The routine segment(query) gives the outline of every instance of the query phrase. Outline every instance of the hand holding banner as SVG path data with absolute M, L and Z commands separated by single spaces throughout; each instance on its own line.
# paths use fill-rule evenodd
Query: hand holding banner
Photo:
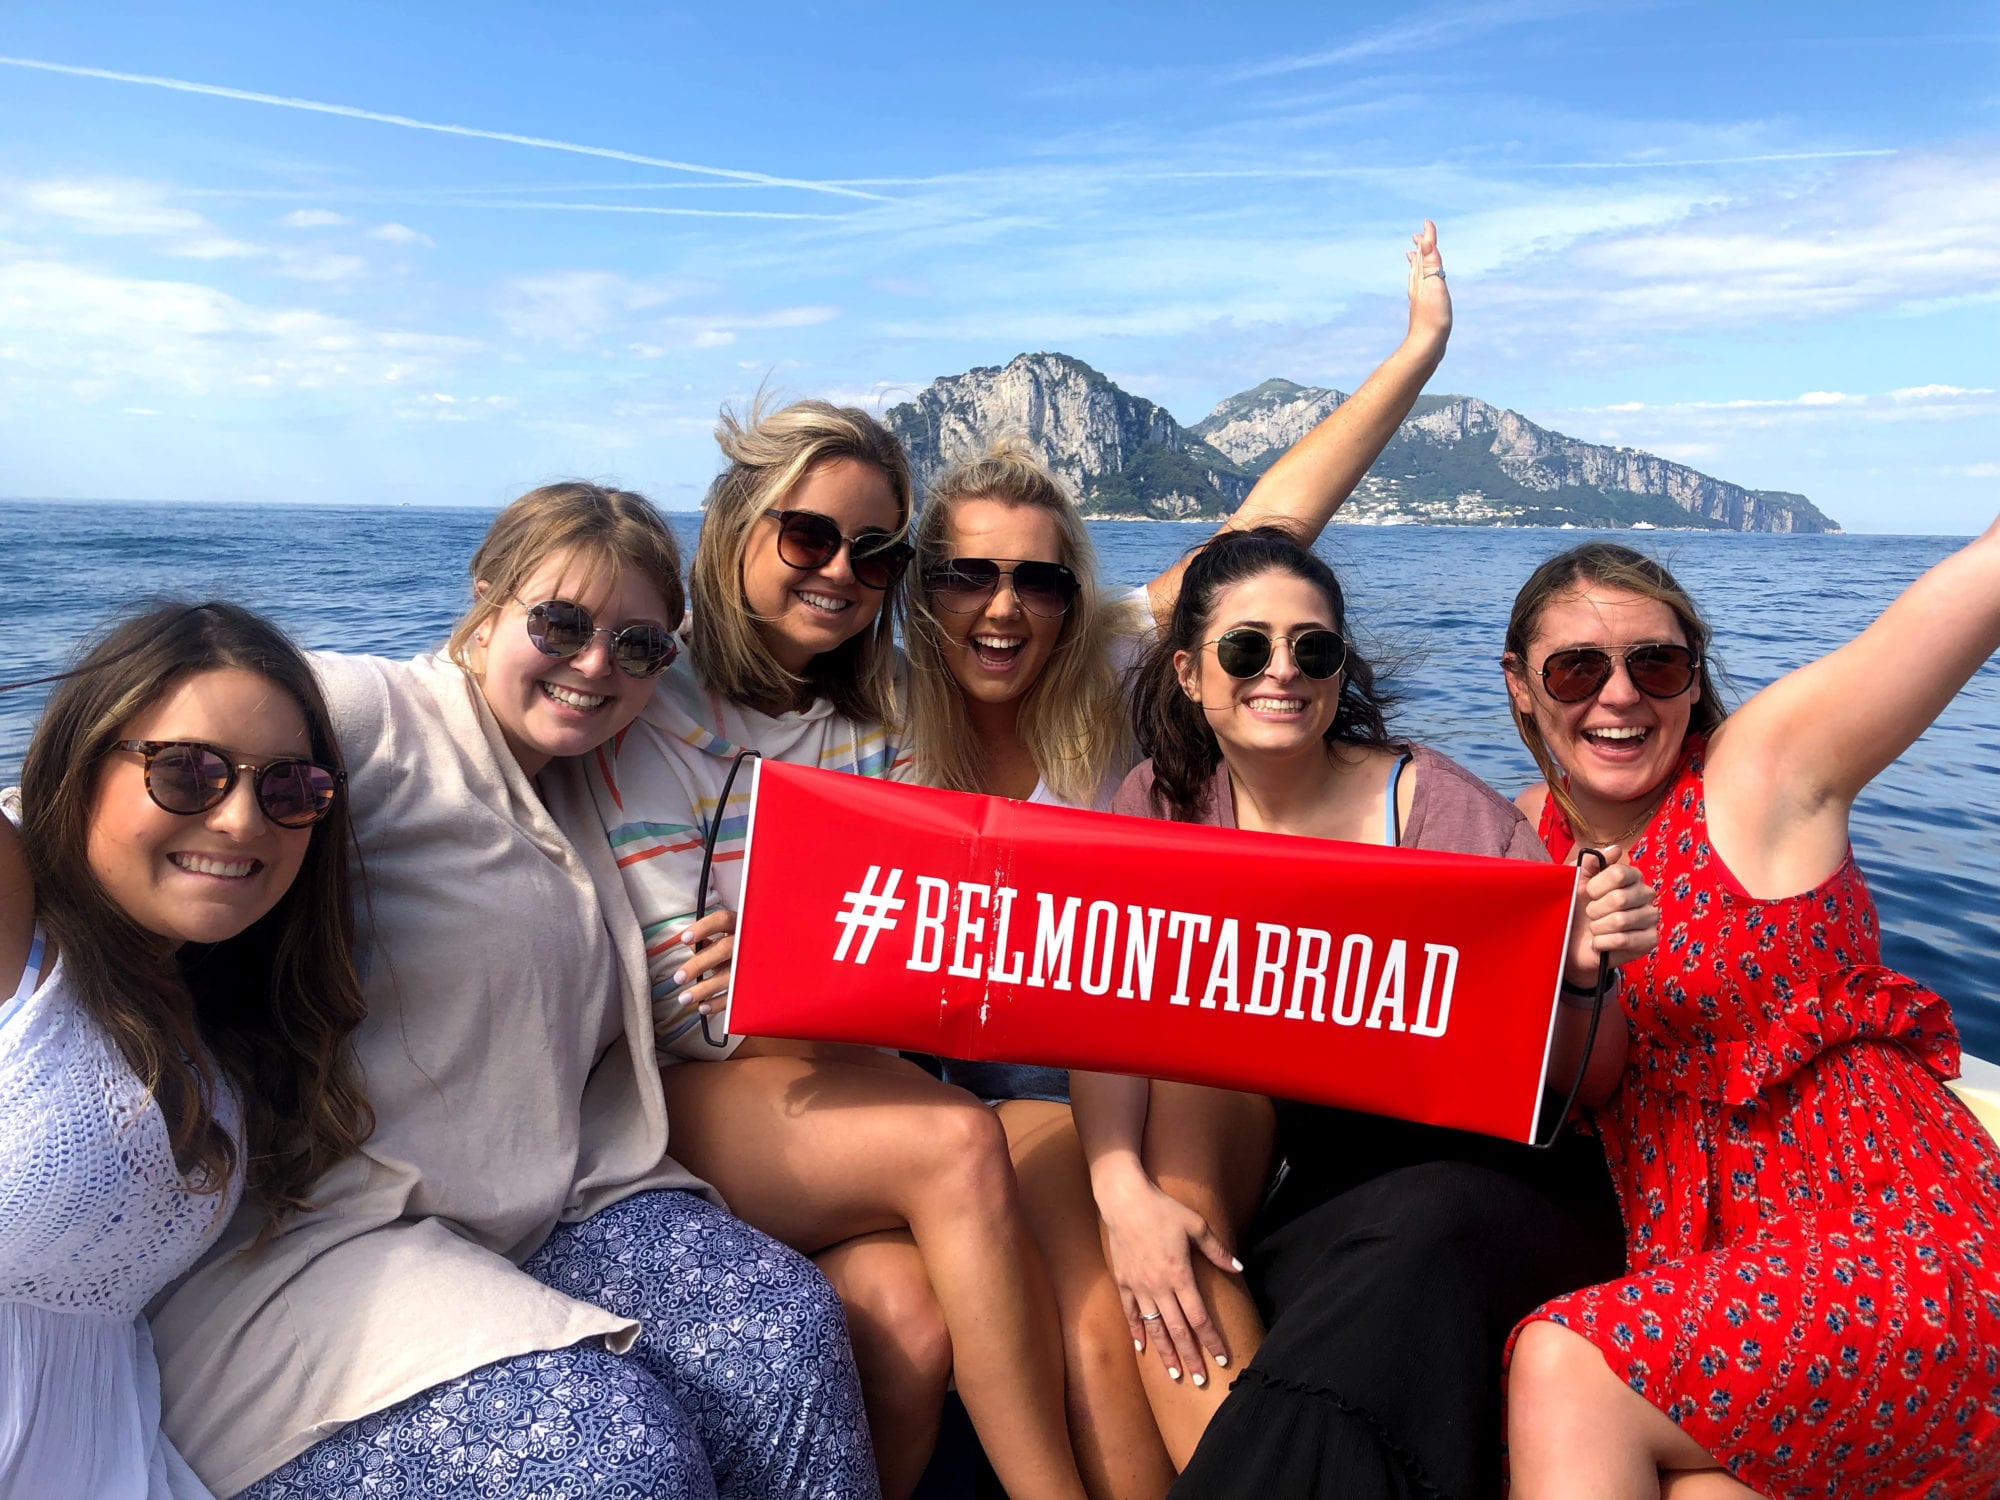
M 752 795 L 728 1022 L 734 1032 L 882 1045 L 968 1059 L 1028 1062 L 1182 1080 L 1390 1114 L 1525 1141 L 1535 1134 L 1573 900 L 1573 870 L 1525 861 L 1396 849 L 1122 817 L 893 784 L 761 761 Z

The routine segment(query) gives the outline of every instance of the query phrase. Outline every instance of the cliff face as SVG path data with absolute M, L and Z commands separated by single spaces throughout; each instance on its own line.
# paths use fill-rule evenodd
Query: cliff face
M 905 444 L 920 480 L 983 452 L 1003 438 L 1024 439 L 1043 464 L 1065 481 L 1087 514 L 1171 519 L 1225 515 L 1241 503 L 1254 483 L 1254 475 L 1187 431 L 1158 405 L 1126 393 L 1089 366 L 1062 354 L 1022 354 L 1002 368 L 980 368 L 935 381 L 913 401 L 891 408 L 884 420 Z
M 1064 354 L 1038 353 L 940 380 L 884 417 L 908 448 L 920 482 L 1008 437 L 1022 439 L 1069 487 L 1086 515 L 1162 519 L 1220 517 L 1240 506 L 1260 473 L 1348 398 L 1340 391 L 1272 379 L 1222 402 L 1200 423 L 1185 429 L 1158 405 L 1123 391 L 1094 369 Z M 1467 396 L 1422 397 L 1337 519 L 1354 522 L 1510 525 L 1687 526 L 1758 532 L 1826 532 L 1839 528 L 1800 494 L 1746 489 L 1636 449 L 1589 444 L 1540 427 L 1518 414 Z

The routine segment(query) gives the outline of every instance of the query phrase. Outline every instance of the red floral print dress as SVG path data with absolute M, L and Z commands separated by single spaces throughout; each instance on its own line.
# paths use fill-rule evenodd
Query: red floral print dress
M 1629 855 L 1659 897 L 1662 935 L 1653 956 L 1622 971 L 1633 1046 L 1620 1091 L 1592 1116 L 1621 1198 L 1628 1243 L 1627 1277 L 1551 1301 L 1535 1313 L 1586 1336 L 1617 1371 L 1748 1486 L 1771 1497 L 1931 1496 L 1989 1500 L 2000 1493 L 2000 1151 L 1943 1081 L 1958 1074 L 1959 1044 L 1943 999 L 1881 964 L 1876 908 L 1851 854 L 1813 891 L 1773 901 L 1750 897 L 1710 846 L 1705 815 L 1702 739 L 1692 736 L 1670 793 Z M 1559 861 L 1575 841 L 1553 798 L 1539 830 Z

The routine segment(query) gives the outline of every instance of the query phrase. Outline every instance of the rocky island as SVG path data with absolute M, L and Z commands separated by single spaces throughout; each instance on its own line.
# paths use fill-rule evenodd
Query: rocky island
M 1059 353 L 1036 353 L 935 381 L 914 399 L 891 408 L 884 419 L 905 443 L 920 478 L 981 451 L 1001 437 L 1021 437 L 1071 488 L 1086 515 L 1101 518 L 1172 520 L 1219 517 L 1237 508 L 1263 471 L 1347 397 L 1340 391 L 1274 379 L 1220 402 L 1204 420 L 1185 428 L 1159 405 L 1126 392 L 1084 362 Z M 1546 429 L 1474 396 L 1423 396 L 1335 520 L 1344 523 L 1692 528 L 1752 532 L 1837 532 L 1839 527 L 1801 494 L 1744 488 L 1634 448 L 1590 444 Z

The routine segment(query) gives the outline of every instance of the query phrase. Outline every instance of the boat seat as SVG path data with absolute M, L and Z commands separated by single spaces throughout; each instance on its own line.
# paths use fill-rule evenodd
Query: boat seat
M 2000 1066 L 1969 1055 L 1963 1058 L 1961 1077 L 1950 1086 L 1970 1107 L 1990 1136 L 2000 1143 Z

